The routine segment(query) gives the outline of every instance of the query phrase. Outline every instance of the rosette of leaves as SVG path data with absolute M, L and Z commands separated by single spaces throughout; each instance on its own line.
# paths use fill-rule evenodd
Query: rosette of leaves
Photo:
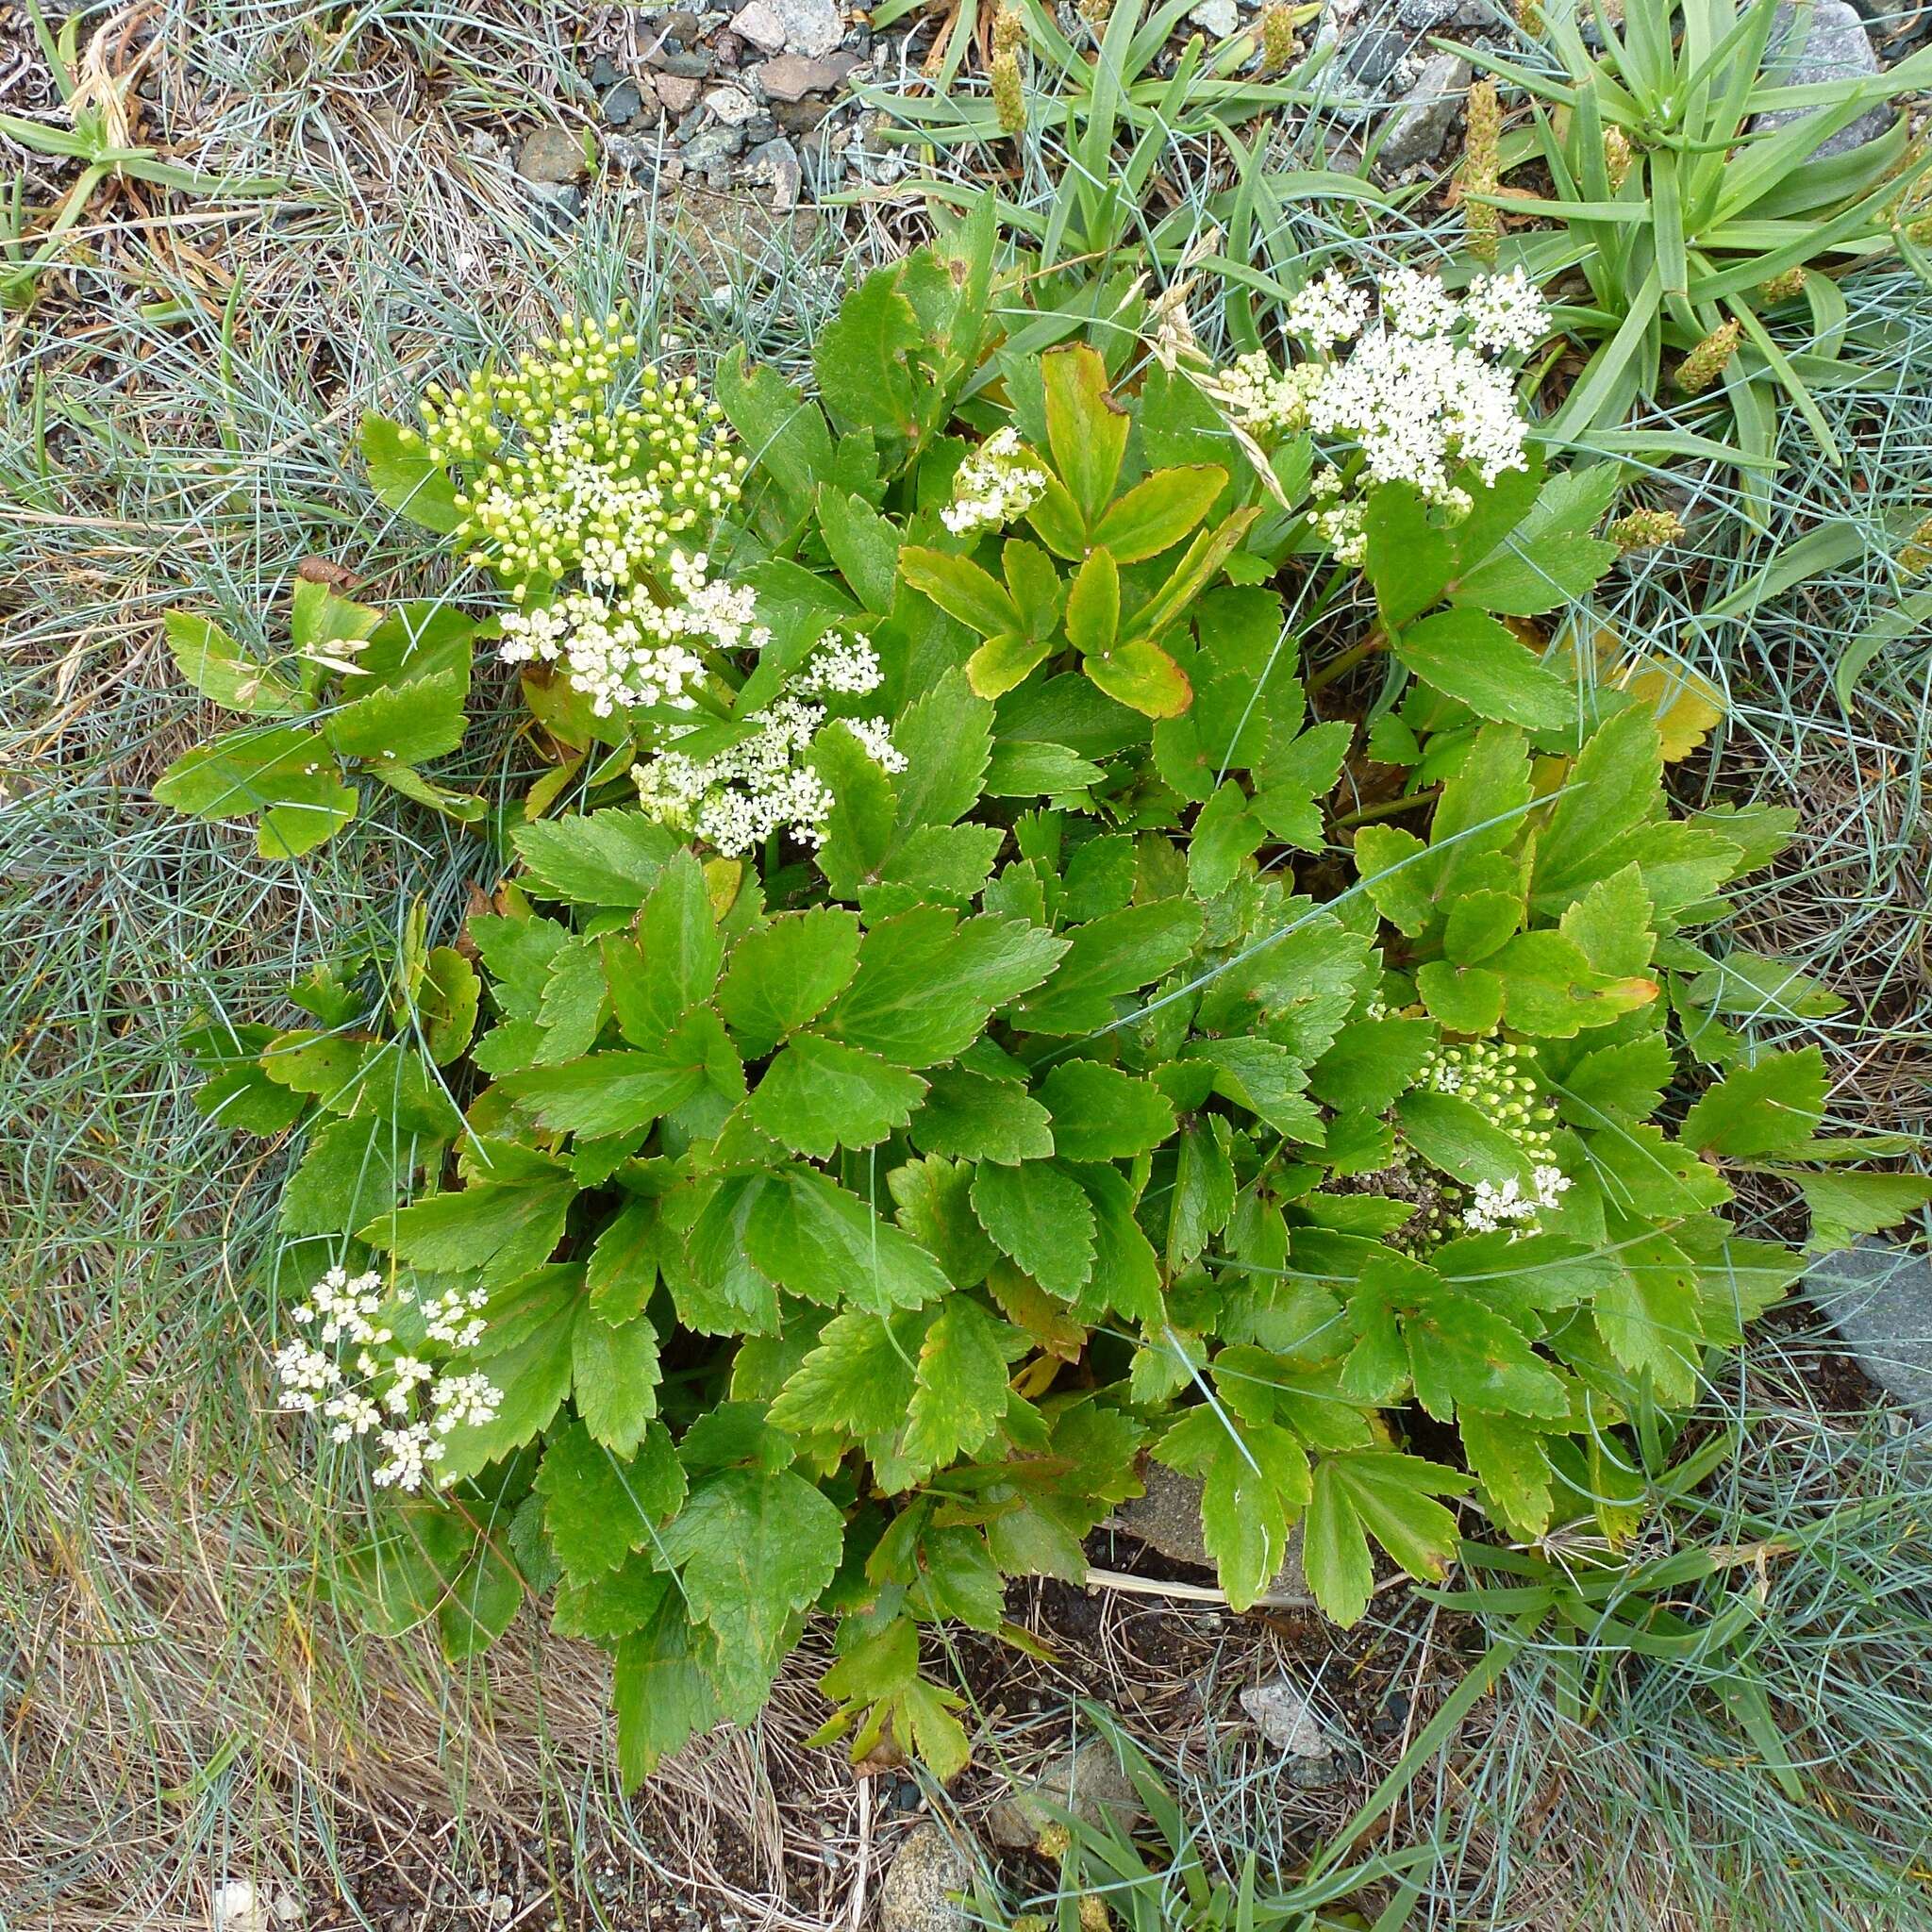
M 261 857 L 292 858 L 320 845 L 358 816 L 360 777 L 468 823 L 481 816 L 482 801 L 426 779 L 418 767 L 457 750 L 464 736 L 475 623 L 454 608 L 426 603 L 405 606 L 388 615 L 342 596 L 324 582 L 303 577 L 290 593 L 290 649 L 271 661 L 256 658 L 205 615 L 172 609 L 164 618 L 169 647 L 187 681 L 222 708 L 256 722 L 225 732 L 178 758 L 155 784 L 157 799 L 177 810 L 213 822 L 256 821 Z
M 1932 63 L 1924 49 L 1878 72 L 1794 80 L 1809 43 L 1810 21 L 1775 0 L 1676 0 L 1609 19 L 1564 2 L 1537 10 L 1534 60 L 1510 60 L 1478 45 L 1458 50 L 1528 97 L 1533 110 L 1523 127 L 1504 136 L 1488 180 L 1465 185 L 1471 197 L 1519 217 L 1540 217 L 1504 238 L 1501 265 L 1521 265 L 1541 285 L 1569 276 L 1574 294 L 1557 313 L 1589 357 L 1552 418 L 1553 433 L 1567 438 L 1615 436 L 1640 402 L 1662 403 L 1671 377 L 1707 403 L 1749 466 L 1773 469 L 1781 403 L 1796 408 L 1830 462 L 1842 458 L 1814 392 L 1859 385 L 1869 332 L 1839 283 L 1848 273 L 1900 250 L 1923 276 L 1926 252 L 1912 233 L 1928 160 L 1904 118 L 1839 153 L 1833 138 L 1925 84 Z M 1627 432 L 1624 447 L 1682 441 L 1641 426 Z
M 477 1365 L 502 1397 L 491 1420 L 448 1438 L 445 1490 L 391 1504 L 349 1582 L 383 1627 L 434 1618 L 458 1655 L 492 1641 L 526 1598 L 547 1599 L 554 1628 L 612 1650 L 624 1774 L 633 1779 L 709 1724 L 753 1717 L 810 1614 L 839 1620 L 826 1736 L 955 1771 L 970 1750 L 958 1696 L 921 1671 L 920 1631 L 946 1619 L 997 1631 L 1010 1577 L 1085 1578 L 1084 1540 L 1157 1460 L 1202 1480 L 1204 1537 L 1237 1609 L 1264 1592 L 1300 1523 L 1310 1588 L 1339 1622 L 1362 1614 L 1379 1569 L 1436 1581 L 1478 1517 L 1520 1540 L 1616 1491 L 1632 1417 L 1692 1402 L 1707 1366 L 1790 1280 L 1800 1257 L 1732 1228 L 1726 1169 L 1770 1170 L 1807 1195 L 1820 1241 L 1890 1222 L 1925 1199 L 1918 1179 L 1846 1170 L 1864 1146 L 1822 1140 L 1825 1071 L 1816 1051 L 1761 1055 L 1724 1023 L 1739 958 L 1710 936 L 1727 884 L 1777 851 L 1790 821 L 1758 809 L 1673 811 L 1653 713 L 1628 691 L 1576 687 L 1523 641 L 1527 620 L 1585 594 L 1607 565 L 1604 475 L 1508 475 L 1451 529 L 1391 487 L 1367 511 L 1374 625 L 1351 655 L 1389 666 L 1367 743 L 1401 783 L 1391 824 L 1357 811 L 1360 720 L 1312 717 L 1276 574 L 1329 566 L 1299 516 L 1306 442 L 1254 459 L 1185 381 L 1110 379 L 1081 347 L 1024 355 L 991 340 L 988 252 L 954 242 L 874 276 L 818 343 L 819 400 L 733 363 L 720 393 L 757 460 L 739 558 L 773 639 L 735 700 L 745 710 L 834 624 L 866 635 L 900 769 L 888 773 L 834 715 L 811 753 L 835 803 L 811 860 L 775 845 L 745 862 L 694 849 L 592 775 L 583 810 L 518 826 L 508 876 L 452 947 L 412 931 L 396 1006 L 373 1011 L 351 974 L 302 989 L 310 1027 L 205 1037 L 209 1109 L 262 1133 L 308 1126 L 283 1210 L 293 1273 L 375 1257 L 420 1291 L 487 1295 Z M 966 440 L 1011 422 L 1055 463 L 1060 535 L 944 541 L 941 517 Z M 1541 1146 L 1432 1075 L 1443 1048 L 1504 1045 L 1552 1123 Z M 1072 608 L 1102 550 L 1120 585 L 1113 638 L 1147 643 L 1123 682 Z M 1476 1232 L 1458 1191 L 1531 1192 L 1546 1158 L 1568 1184 L 1530 1223 Z M 1683 1112 L 1686 1050 L 1725 1076 Z M 962 616 L 963 562 L 1007 601 Z M 1119 534 L 1146 480 L 1151 549 Z
M 468 927 L 483 1016 L 450 1107 L 417 1034 L 349 1024 L 341 1002 L 259 1050 L 266 1081 L 315 1099 L 317 1129 L 291 1185 L 291 1231 L 340 1229 L 425 1285 L 490 1291 L 480 1365 L 504 1394 L 496 1419 L 451 1438 L 446 1496 L 406 1503 L 365 1557 L 365 1586 L 383 1618 L 436 1614 L 458 1649 L 501 1629 L 525 1592 L 552 1594 L 555 1627 L 613 1647 L 625 1771 L 637 1776 L 700 1725 L 754 1713 L 808 1612 L 838 1614 L 842 1656 L 825 1685 L 861 1753 L 888 1743 L 951 1770 L 968 1748 L 949 1693 L 918 1673 L 918 1627 L 942 1618 L 996 1630 L 1011 1575 L 1084 1576 L 1083 1537 L 1135 1486 L 1144 1454 L 1203 1477 L 1205 1536 L 1238 1608 L 1264 1591 L 1299 1520 L 1311 1587 L 1340 1621 L 1361 1614 L 1378 1558 L 1433 1579 L 1455 1551 L 1464 1494 L 1509 1536 L 1535 1536 L 1564 1495 L 1595 1493 L 1633 1404 L 1691 1400 L 1705 1357 L 1783 1290 L 1797 1257 L 1729 1228 L 1725 1161 L 1815 1171 L 1824 1073 L 1815 1050 L 1741 1064 L 1671 1133 L 1657 1118 L 1678 1077 L 1667 981 L 1692 968 L 1720 889 L 1780 835 L 1761 818 L 1668 812 L 1656 726 L 1639 705 L 1607 711 L 1570 753 L 1506 723 L 1473 729 L 1422 836 L 1367 827 L 1355 842 L 1360 881 L 1325 906 L 1296 891 L 1278 841 L 1204 878 L 1178 831 L 991 791 L 999 715 L 955 667 L 897 716 L 908 773 L 881 782 L 866 856 L 830 893 L 710 861 L 624 808 L 524 828 L 517 876 Z M 1501 1026 L 1555 1106 L 1568 1192 L 1534 1233 L 1405 1237 L 1416 1202 L 1377 1180 L 1407 1163 L 1465 1187 L 1526 1179 L 1524 1151 L 1503 1125 L 1422 1079 L 1432 1047 Z M 1221 660 L 1279 623 L 1269 593 L 1248 588 L 1204 604 L 1194 647 Z M 1314 751 L 1274 708 L 1319 824 L 1341 746 Z M 425 969 L 425 1022 L 471 1009 L 464 986 Z M 1426 1457 L 1405 1447 L 1411 1415 L 1441 1424 Z

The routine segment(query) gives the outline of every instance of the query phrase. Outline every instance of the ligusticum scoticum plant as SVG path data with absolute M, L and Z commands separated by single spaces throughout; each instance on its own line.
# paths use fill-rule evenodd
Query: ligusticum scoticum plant
M 838 1620 L 827 1735 L 955 1770 L 969 1750 L 956 1695 L 921 1673 L 920 1629 L 942 1619 L 997 1630 L 1010 1576 L 1085 1577 L 1083 1541 L 1158 1461 L 1201 1478 L 1204 1534 L 1236 1608 L 1264 1591 L 1298 1523 L 1312 1590 L 1341 1623 L 1362 1614 L 1380 1567 L 1440 1577 L 1466 1526 L 1528 1540 L 1612 1498 L 1633 1411 L 1693 1402 L 1705 1367 L 1792 1277 L 1799 1257 L 1733 1230 L 1728 1169 L 1771 1173 L 1810 1203 L 1821 1241 L 1895 1220 L 1924 1197 L 1918 1182 L 1846 1172 L 1827 1140 L 1821 1056 L 1757 1052 L 1725 1022 L 1723 892 L 1788 836 L 1775 810 L 1670 806 L 1658 717 L 1633 688 L 1580 676 L 1571 611 L 1617 557 L 1600 536 L 1615 469 L 1546 475 L 1504 368 L 1542 325 L 1513 281 L 1453 301 L 1421 276 L 1312 289 L 1288 318 L 1288 363 L 1213 370 L 1184 341 L 1011 347 L 983 224 L 868 278 L 816 344 L 814 396 L 733 357 L 710 404 L 684 378 L 640 370 L 621 321 L 582 325 L 364 441 L 376 490 L 478 565 L 472 634 L 510 663 L 550 765 L 510 827 L 494 894 L 439 946 L 416 921 L 396 961 L 350 960 L 294 991 L 308 1024 L 208 1029 L 207 1109 L 258 1133 L 305 1128 L 282 1209 L 281 1289 L 310 1308 L 282 1359 L 289 1393 L 340 1437 L 377 1436 L 391 1500 L 345 1585 L 385 1628 L 434 1617 L 453 1655 L 490 1643 L 527 1598 L 548 1599 L 553 1627 L 612 1649 L 624 1771 L 636 1778 L 699 1727 L 755 1714 L 808 1615 Z M 350 691 L 387 626 L 340 598 L 300 632 L 331 635 Z M 303 687 L 225 643 L 213 679 Z M 1722 1078 L 1684 1111 L 1688 1046 Z M 354 799 L 349 752 L 308 753 Z

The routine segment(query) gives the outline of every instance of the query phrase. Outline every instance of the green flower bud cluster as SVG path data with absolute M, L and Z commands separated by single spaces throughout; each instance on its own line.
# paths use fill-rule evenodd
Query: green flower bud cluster
M 1418 1080 L 1419 1087 L 1465 1099 L 1513 1139 L 1534 1164 L 1553 1163 L 1556 1150 L 1550 1130 L 1557 1118 L 1555 1110 L 1543 1098 L 1526 1052 L 1514 1042 L 1490 1040 L 1438 1047 L 1432 1051 Z
M 1685 536 L 1685 526 L 1680 517 L 1670 509 L 1639 508 L 1613 521 L 1607 527 L 1607 536 L 1624 554 L 1674 543 Z
M 588 583 L 623 590 L 662 578 L 675 550 L 701 551 L 708 530 L 739 498 L 747 459 L 734 445 L 720 407 L 700 392 L 694 376 L 661 377 L 656 370 L 642 370 L 634 401 L 619 403 L 611 392 L 638 350 L 620 310 L 601 321 L 571 319 L 506 371 L 485 367 L 451 394 L 430 388 L 422 403 L 424 446 L 434 459 L 471 475 L 456 500 L 463 518 L 457 538 L 473 544 L 472 560 L 494 572 L 519 603 L 578 571 Z
M 1443 1241 L 1461 1234 L 1508 1230 L 1512 1239 L 1538 1231 L 1542 1214 L 1557 1209 L 1571 1183 L 1557 1162 L 1554 1138 L 1555 1109 L 1544 1100 L 1524 1050 L 1511 1041 L 1486 1041 L 1437 1048 L 1425 1063 L 1419 1083 L 1424 1089 L 1464 1098 L 1514 1141 L 1531 1163 L 1531 1183 L 1526 1189 L 1511 1176 L 1500 1188 L 1484 1179 L 1472 1190 L 1446 1184 L 1424 1216 L 1419 1216 L 1415 1233 L 1424 1241 Z

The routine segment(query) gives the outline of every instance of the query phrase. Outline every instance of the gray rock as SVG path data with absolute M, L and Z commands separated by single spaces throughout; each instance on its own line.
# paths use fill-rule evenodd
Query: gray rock
M 701 50 L 668 49 L 652 57 L 652 65 L 661 74 L 688 80 L 702 81 L 711 76 L 714 62 L 708 54 Z
M 721 125 L 703 129 L 685 144 L 682 158 L 688 171 L 704 175 L 709 185 L 720 188 L 728 186 L 731 161 L 743 150 L 744 137 L 742 129 Z
M 519 152 L 516 172 L 525 181 L 543 185 L 562 185 L 580 180 L 590 172 L 581 137 L 566 128 L 541 125 L 525 137 Z
M 1407 58 L 1412 42 L 1410 36 L 1394 27 L 1376 25 L 1356 35 L 1345 43 L 1340 59 L 1344 74 L 1365 92 L 1374 92 L 1391 80 Z
M 1215 39 L 1226 39 L 1238 30 L 1240 21 L 1235 0 L 1202 0 L 1188 13 L 1188 19 Z
M 788 211 L 797 205 L 802 185 L 802 165 L 796 150 L 789 140 L 777 137 L 766 141 L 747 154 L 744 165 L 745 175 L 753 184 L 770 189 L 770 205 L 777 211 Z
M 1153 1461 L 1143 1471 L 1144 1494 L 1122 1505 L 1111 1519 L 1112 1526 L 1138 1539 L 1171 1561 L 1210 1570 L 1215 1567 L 1204 1541 L 1201 1515 L 1203 1482 Z M 1272 1596 L 1306 1597 L 1309 1591 L 1302 1565 L 1303 1527 L 1298 1522 L 1291 1531 L 1283 1566 L 1263 1594 Z
M 533 208 L 541 218 L 539 225 L 549 232 L 560 232 L 574 223 L 582 214 L 585 203 L 583 190 L 576 185 L 564 183 L 526 182 L 525 189 Z
M 758 110 L 756 102 L 741 89 L 735 86 L 721 86 L 704 96 L 704 105 L 712 117 L 726 126 L 741 127 L 752 119 Z
M 1108 1819 L 1123 1831 L 1130 1831 L 1145 1815 L 1138 1792 L 1107 1740 L 1094 1736 L 1050 1760 L 1038 1775 L 990 1808 L 985 1821 L 986 1834 L 1004 1849 L 1034 1847 L 1047 1829 L 1061 1823 L 1062 1812 L 1096 1826 Z
M 621 79 L 603 95 L 600 106 L 602 117 L 607 125 L 619 128 L 629 127 L 643 117 L 644 107 L 642 92 L 636 80 Z
M 1876 75 L 1881 70 L 1878 57 L 1860 16 L 1848 0 L 1815 0 L 1804 42 L 1793 54 L 1787 45 L 1794 24 L 1794 8 L 1780 6 L 1763 65 L 1774 85 L 1804 86 Z M 1810 158 L 1822 159 L 1855 149 L 1885 133 L 1895 118 L 1892 108 L 1881 104 L 1822 142 Z M 1763 113 L 1752 123 L 1754 132 L 1776 129 L 1818 109 L 1794 108 Z
M 879 1896 L 880 1932 L 965 1932 L 974 1922 L 966 1908 L 951 1900 L 947 1893 L 964 1890 L 973 1883 L 973 1867 L 963 1851 L 937 1823 L 928 1821 L 916 1825 L 904 1840 L 887 1871 Z
M 795 103 L 781 103 L 774 109 L 774 119 L 779 129 L 789 136 L 803 137 L 815 131 L 832 111 L 833 103 L 823 99 L 808 99 Z
M 1384 141 L 1377 154 L 1377 165 L 1388 175 L 1434 159 L 1441 152 L 1458 115 L 1472 76 L 1470 63 L 1457 55 L 1439 53 L 1426 59 L 1409 92 L 1390 117 Z
M 1403 26 L 1416 32 L 1429 32 L 1439 27 L 1456 12 L 1460 0 L 1401 0 L 1397 9 L 1397 19 Z
M 1283 1768 L 1291 1783 L 1303 1789 L 1317 1789 L 1339 1782 L 1347 1774 L 1341 1748 L 1342 1740 L 1325 1725 L 1310 1691 L 1283 1678 L 1243 1690 L 1239 1701 L 1268 1742 L 1284 1755 Z
M 789 51 L 814 58 L 832 54 L 841 43 L 847 27 L 835 0 L 752 0 L 731 18 L 732 30 L 761 51 L 772 54 Z
M 1295 1756 L 1307 1757 L 1332 1757 L 1335 1747 L 1320 1719 L 1308 1691 L 1283 1679 L 1243 1690 L 1239 1702 L 1271 1745 Z
M 1805 1292 L 1836 1327 L 1860 1368 L 1924 1424 L 1932 1424 L 1932 1263 L 1877 1240 L 1865 1240 L 1850 1250 L 1819 1257 L 1807 1272 Z
M 791 53 L 771 58 L 756 71 L 768 99 L 774 103 L 796 104 L 809 94 L 829 92 L 841 86 L 859 62 L 857 56 L 842 52 L 813 60 Z
M 658 137 L 651 134 L 633 135 L 617 132 L 607 132 L 602 136 L 600 144 L 607 167 L 620 173 L 650 178 L 658 173 L 664 155 Z

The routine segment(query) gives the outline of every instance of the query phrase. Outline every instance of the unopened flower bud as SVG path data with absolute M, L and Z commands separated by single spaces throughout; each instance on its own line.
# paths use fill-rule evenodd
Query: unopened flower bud
M 1759 298 L 1768 305 L 1774 305 L 1794 299 L 1805 292 L 1807 272 L 1802 264 L 1792 266 L 1762 282 L 1757 291 Z
M 1260 55 L 1260 71 L 1263 75 L 1271 75 L 1284 71 L 1293 62 L 1299 51 L 1294 30 L 1291 11 L 1287 5 L 1274 4 L 1267 7 L 1260 15 L 1258 25 Z
M 1464 157 L 1457 181 L 1461 195 L 1464 230 L 1470 254 L 1482 262 L 1493 264 L 1496 258 L 1501 224 L 1498 210 L 1491 203 L 1469 197 L 1492 194 L 1498 186 L 1502 115 L 1500 101 L 1494 83 L 1485 78 L 1473 83 L 1469 91 Z
M 1734 317 L 1725 321 L 1695 345 L 1679 365 L 1676 375 L 1677 387 L 1686 394 L 1696 394 L 1708 388 L 1721 376 L 1735 354 L 1741 336 L 1741 323 Z
M 1671 510 L 1655 508 L 1637 508 L 1608 525 L 1607 535 L 1624 554 L 1668 545 L 1682 539 L 1685 527 L 1680 517 Z
M 1603 150 L 1609 188 L 1612 193 L 1619 192 L 1631 172 L 1635 158 L 1630 142 L 1621 129 L 1612 126 L 1606 129 L 1603 138 Z
M 1026 126 L 1026 111 L 1023 81 L 1017 54 L 1010 49 L 996 56 L 993 61 L 991 75 L 991 94 L 1001 130 L 1010 136 L 1018 136 Z

